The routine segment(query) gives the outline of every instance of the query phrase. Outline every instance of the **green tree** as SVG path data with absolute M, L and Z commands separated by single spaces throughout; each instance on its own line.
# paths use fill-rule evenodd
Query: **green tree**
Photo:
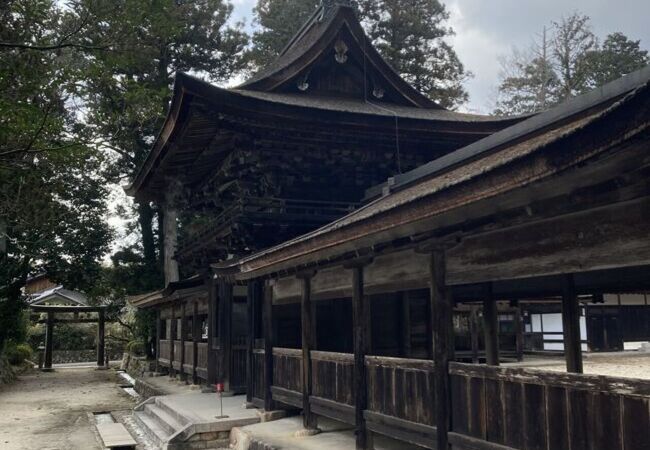
M 94 45 L 99 46 L 109 43 L 110 48 L 88 59 L 83 71 L 89 77 L 84 86 L 88 125 L 100 144 L 115 151 L 119 156 L 113 165 L 113 176 L 116 181 L 133 176 L 145 159 L 162 124 L 170 99 L 174 73 L 178 71 L 188 71 L 201 74 L 215 82 L 226 81 L 245 66 L 244 51 L 248 41 L 239 24 L 232 26 L 228 24 L 232 11 L 232 4 L 225 0 L 185 1 L 166 0 L 156 1 L 128 0 L 82 0 L 80 8 L 98 24 L 89 36 Z M 141 255 L 148 271 L 149 289 L 160 287 L 162 252 L 154 221 L 156 214 L 160 225 L 163 213 L 144 201 L 136 207 L 141 235 Z
M 360 0 L 360 7 L 369 36 L 381 54 L 406 81 L 441 105 L 452 109 L 467 101 L 468 95 L 462 84 L 470 75 L 465 69 L 458 56 L 446 39 L 454 34 L 453 29 L 447 25 L 449 14 L 444 5 L 438 0 Z
M 320 3 L 320 0 L 259 0 L 253 11 L 255 16 L 255 22 L 258 28 L 253 34 L 252 39 L 253 46 L 250 55 L 255 67 L 260 68 L 266 66 L 274 60 L 289 41 L 314 12 Z
M 504 58 L 499 83 L 495 114 L 506 115 L 533 113 L 557 104 L 571 97 L 588 91 L 645 66 L 648 62 L 648 53 L 640 48 L 640 42 L 631 40 L 622 33 L 614 33 L 607 36 L 600 47 L 597 37 L 592 33 L 588 17 L 579 13 L 575 13 L 552 24 L 550 38 L 547 38 L 546 27 L 541 38 L 536 40 L 530 48 L 522 51 L 515 48 L 509 57 Z
M 16 0 L 3 2 L 0 8 L 0 82 L 0 206 L 0 351 L 6 339 L 19 339 L 23 332 L 20 317 L 23 306 L 20 290 L 29 274 L 44 268 L 53 279 L 64 283 L 71 289 L 92 290 L 94 279 L 99 272 L 101 258 L 108 249 L 111 233 L 105 221 L 106 203 L 105 180 L 103 176 L 104 155 L 94 149 L 80 130 L 74 105 L 76 85 L 81 81 L 74 76 L 79 52 L 92 50 L 77 36 L 87 23 L 73 13 L 61 10 L 53 0 Z
M 583 90 L 589 90 L 603 85 L 607 83 L 644 67 L 650 62 L 648 55 L 648 51 L 641 49 L 639 40 L 631 40 L 627 36 L 620 32 L 615 32 L 606 37 L 601 47 L 586 53 L 581 63 L 586 73 Z

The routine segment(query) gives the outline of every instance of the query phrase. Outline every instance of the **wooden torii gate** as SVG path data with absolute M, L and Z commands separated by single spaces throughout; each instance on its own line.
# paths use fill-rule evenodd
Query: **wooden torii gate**
M 30 307 L 34 313 L 47 313 L 47 318 L 39 323 L 46 323 L 46 338 L 43 371 L 52 371 L 53 339 L 54 325 L 57 323 L 98 323 L 97 348 L 97 364 L 98 368 L 107 368 L 105 365 L 105 336 L 106 306 L 71 306 L 49 305 L 35 305 Z M 56 319 L 56 313 L 97 313 L 97 318 L 80 318 L 76 316 L 72 318 L 68 318 Z

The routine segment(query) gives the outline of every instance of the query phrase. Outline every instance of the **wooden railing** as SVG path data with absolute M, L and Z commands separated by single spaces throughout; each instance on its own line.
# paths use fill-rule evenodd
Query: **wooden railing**
M 184 343 L 185 351 L 184 355 L 183 368 L 184 373 L 193 374 L 194 350 L 194 345 L 193 341 L 189 341 Z
M 302 369 L 302 354 L 301 350 L 275 347 L 273 350 L 273 398 L 278 401 L 298 407 L 302 407 L 302 381 L 301 377 Z
M 365 360 L 367 384 L 367 408 L 364 413 L 368 429 L 385 434 L 394 434 L 403 440 L 411 443 L 428 447 L 433 447 L 435 440 L 435 406 L 433 374 L 434 368 L 433 361 L 373 356 L 367 356 Z
M 208 356 L 208 342 L 198 342 L 197 345 L 197 373 L 200 378 L 207 380 Z
M 264 349 L 253 349 L 252 367 L 252 371 L 253 393 L 252 391 L 253 402 L 258 406 L 263 406 L 265 392 L 264 361 L 265 353 Z
M 353 382 L 354 359 L 353 354 L 316 351 L 311 351 L 312 369 L 312 394 L 310 398 L 310 404 L 314 413 L 322 415 L 347 423 L 354 424 L 354 397 Z
M 315 351 L 311 351 L 312 367 L 312 396 L 318 397 L 338 402 L 343 404 L 350 405 L 354 405 L 353 384 L 353 354 Z
M 564 373 L 452 363 L 450 367 L 451 386 L 452 430 L 449 439 L 455 448 L 497 448 L 501 445 L 514 449 L 639 450 L 650 448 L 650 381 Z
M 181 369 L 180 364 L 181 366 L 181 355 L 182 341 L 178 340 L 174 340 L 173 343 L 173 360 L 172 364 L 175 369 L 179 370 Z
M 158 359 L 161 363 L 168 365 L 172 362 L 170 360 L 171 350 L 171 342 L 168 340 L 159 340 Z

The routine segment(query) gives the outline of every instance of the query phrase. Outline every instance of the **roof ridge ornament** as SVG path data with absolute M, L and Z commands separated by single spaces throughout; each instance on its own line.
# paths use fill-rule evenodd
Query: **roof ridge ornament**
M 322 22 L 322 21 L 332 13 L 339 7 L 347 7 L 352 8 L 356 11 L 356 0 L 321 0 L 321 5 L 322 11 L 320 16 L 318 20 Z

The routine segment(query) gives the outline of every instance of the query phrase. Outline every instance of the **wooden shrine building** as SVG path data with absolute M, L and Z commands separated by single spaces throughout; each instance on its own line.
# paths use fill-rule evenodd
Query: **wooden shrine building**
M 429 448 L 508 450 L 564 449 L 639 450 L 650 447 L 650 382 L 583 375 L 579 299 L 650 290 L 650 67 L 535 116 L 501 120 L 446 111 L 421 96 L 396 75 L 369 44 L 351 8 L 325 1 L 271 66 L 239 88 L 225 90 L 179 74 L 169 117 L 145 164 L 128 191 L 140 201 L 157 201 L 165 208 L 166 289 L 139 299 L 136 306 L 158 310 L 159 363 L 184 377 L 225 383 L 228 390 L 247 393 L 247 402 L 262 409 L 300 408 L 305 429 L 317 429 L 319 415 L 355 426 L 358 448 L 371 448 L 374 433 Z M 504 312 L 515 330 L 522 330 L 519 302 L 556 297 L 560 300 L 567 374 L 499 367 Z M 521 354 L 521 336 L 515 331 L 511 353 Z M 485 353 L 478 357 L 479 336 Z M 469 340 L 459 331 L 469 328 Z

